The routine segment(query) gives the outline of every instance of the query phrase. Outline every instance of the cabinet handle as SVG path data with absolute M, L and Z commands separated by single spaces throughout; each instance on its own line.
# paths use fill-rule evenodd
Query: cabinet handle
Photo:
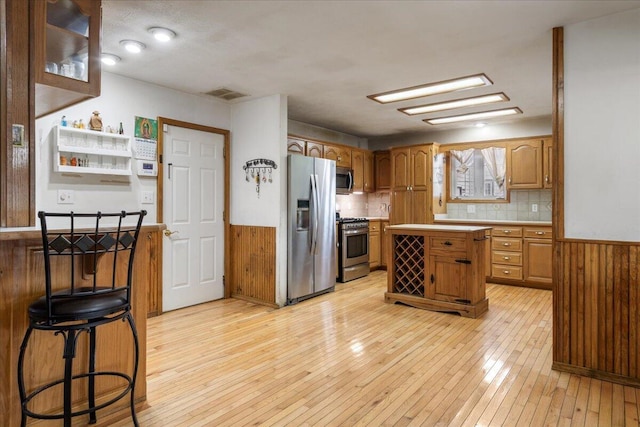
M 549 184 L 548 183 L 550 182 L 549 177 L 549 175 L 545 175 L 545 183 Z
M 511 232 L 511 230 L 504 230 L 505 235 L 506 234 L 510 234 Z
M 510 176 L 508 179 L 508 183 L 511 184 L 512 180 L 512 179 Z
M 534 234 L 539 235 L 543 235 L 546 233 L 543 231 L 536 231 L 536 233 Z
M 512 259 L 508 256 L 504 256 L 504 258 L 503 256 L 504 260 L 508 260 Z
M 448 246 L 452 246 L 452 243 L 450 241 L 446 241 L 442 243 L 444 244 L 442 245 Z
M 503 246 L 507 246 L 505 247 L 511 246 L 511 243 L 503 243 Z
M 509 270 L 504 270 L 503 273 L 507 275 L 510 274 Z
M 433 274 L 430 275 L 430 280 L 432 284 L 435 282 L 435 278 Z

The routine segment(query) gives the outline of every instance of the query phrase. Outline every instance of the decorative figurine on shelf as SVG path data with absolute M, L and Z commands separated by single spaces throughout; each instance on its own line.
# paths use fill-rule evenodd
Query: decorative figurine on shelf
M 92 116 L 89 121 L 89 129 L 97 131 L 102 131 L 103 129 L 102 119 L 101 119 L 99 111 L 95 110 L 97 111 L 93 111 Z
M 81 129 L 85 129 L 85 125 L 82 119 L 79 119 L 78 126 Z
M 60 121 L 61 126 L 66 127 L 68 124 L 66 118 L 67 117 L 63 115 L 61 119 L 61 123 Z

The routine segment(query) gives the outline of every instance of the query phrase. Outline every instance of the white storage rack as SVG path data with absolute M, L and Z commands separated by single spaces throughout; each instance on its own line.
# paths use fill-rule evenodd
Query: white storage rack
M 125 135 L 61 126 L 55 126 L 53 130 L 55 139 L 53 162 L 54 171 L 84 174 L 125 175 L 132 175 L 131 165 L 132 161 L 131 138 Z

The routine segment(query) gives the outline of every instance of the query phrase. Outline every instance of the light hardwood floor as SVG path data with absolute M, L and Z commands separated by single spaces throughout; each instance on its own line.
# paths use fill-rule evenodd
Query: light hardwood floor
M 632 388 L 551 370 L 552 298 L 548 291 L 488 284 L 489 312 L 477 319 L 383 303 L 387 275 L 380 270 L 365 278 L 336 286 L 336 292 L 277 310 L 230 299 L 172 312 L 148 320 L 148 404 L 138 412 L 141 426 L 460 426 L 535 426 L 550 425 L 609 426 L 638 425 L 639 390 Z M 129 418 L 107 425 L 130 426 Z

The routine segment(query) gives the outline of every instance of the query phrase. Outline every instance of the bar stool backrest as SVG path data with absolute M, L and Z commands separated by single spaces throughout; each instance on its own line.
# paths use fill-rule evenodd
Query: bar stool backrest
M 122 310 L 130 310 L 133 262 L 137 242 L 140 230 L 146 211 L 142 210 L 137 212 L 101 213 L 57 213 L 39 212 L 44 254 L 44 263 L 47 311 L 47 324 L 69 321 L 68 313 L 61 317 L 51 309 L 65 298 L 70 305 L 82 297 L 93 298 L 97 301 L 103 300 L 110 294 L 118 294 L 123 300 Z M 55 217 L 56 230 L 49 232 L 47 221 L 53 222 Z M 100 313 L 97 306 L 97 314 L 104 315 L 108 313 Z

